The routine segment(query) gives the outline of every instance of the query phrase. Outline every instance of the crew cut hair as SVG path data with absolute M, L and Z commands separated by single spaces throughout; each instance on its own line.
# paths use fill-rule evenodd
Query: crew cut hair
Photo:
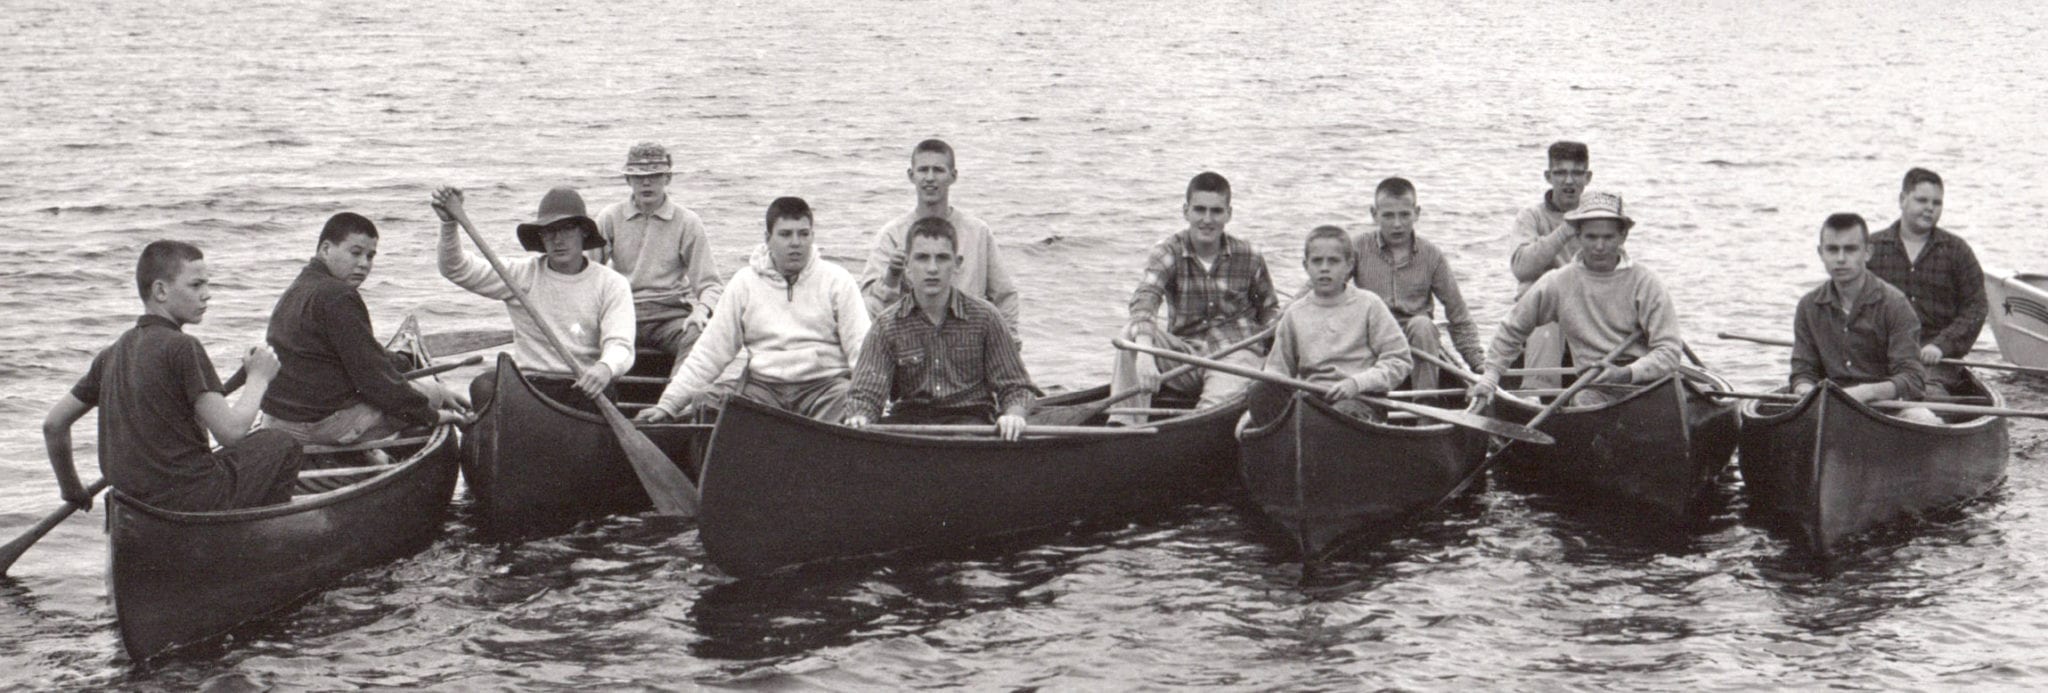
M 814 221 L 813 213 L 806 201 L 799 197 L 789 196 L 775 198 L 766 209 L 764 223 L 766 228 L 764 235 L 771 235 L 776 221 L 782 219 Z
M 1910 193 L 1914 188 L 1923 183 L 1930 183 L 1945 189 L 1945 185 L 1940 175 L 1928 169 L 1920 167 L 1913 167 L 1906 172 L 1902 180 L 1901 194 Z
M 150 299 L 151 289 L 156 281 L 175 282 L 185 263 L 205 259 L 202 251 L 196 246 L 186 242 L 171 240 L 157 240 L 146 245 L 137 261 L 136 280 L 139 295 L 146 304 Z
M 338 245 L 345 242 L 350 236 L 361 234 L 374 239 L 379 237 L 378 230 L 372 221 L 362 215 L 351 212 L 341 212 L 330 217 L 324 225 L 318 240 L 319 243 L 332 243 Z
M 932 138 L 921 141 L 914 146 L 911 156 L 913 160 L 918 153 L 936 153 L 945 155 L 949 169 L 957 171 L 957 159 L 953 148 L 945 141 L 936 138 Z
M 957 240 L 957 232 L 953 224 L 943 217 L 924 217 L 913 223 L 908 232 L 905 242 L 904 252 L 908 254 L 911 241 L 919 237 L 941 239 L 947 242 L 957 256 L 958 251 Z
M 1548 147 L 1547 156 L 1548 163 L 1552 165 L 1562 162 L 1576 162 L 1590 167 L 1590 159 L 1588 146 L 1581 142 L 1561 140 L 1553 143 Z
M 1231 202 L 1232 195 L 1230 183 L 1225 177 L 1212 171 L 1205 171 L 1198 174 L 1191 179 L 1187 187 L 1184 201 L 1191 201 L 1192 195 L 1198 192 L 1212 192 L 1221 194 L 1227 204 Z
M 1829 215 L 1822 224 L 1822 232 L 1854 230 L 1858 231 L 1861 238 L 1867 244 L 1869 236 L 1867 221 L 1857 213 L 1840 212 Z
M 1400 177 L 1390 177 L 1381 181 L 1375 188 L 1374 196 L 1375 200 L 1380 196 L 1409 197 L 1414 199 L 1417 195 L 1417 190 L 1410 180 Z
M 1356 262 L 1356 249 L 1351 238 L 1346 230 L 1336 225 L 1320 225 L 1311 230 L 1304 241 L 1303 252 L 1305 260 L 1311 244 L 1320 239 L 1330 239 L 1340 241 L 1347 261 Z

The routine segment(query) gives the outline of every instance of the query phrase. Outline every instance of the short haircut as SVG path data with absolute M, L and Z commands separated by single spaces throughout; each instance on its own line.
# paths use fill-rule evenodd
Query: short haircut
M 1399 177 L 1390 177 L 1383 180 L 1377 185 L 1374 195 L 1375 202 L 1380 196 L 1408 197 L 1413 198 L 1417 195 L 1416 187 L 1409 180 Z
M 1822 227 L 1822 232 L 1855 230 L 1859 232 L 1859 236 L 1867 243 L 1869 236 L 1867 221 L 1858 214 L 1843 212 L 1829 215 L 1824 221 Z
M 1915 167 L 1908 170 L 1903 177 L 1901 190 L 1902 194 L 1908 193 L 1922 183 L 1931 183 L 1939 187 L 1945 188 L 1942 178 L 1936 173 L 1926 168 Z
M 1317 240 L 1326 239 L 1339 241 L 1344 250 L 1344 255 L 1347 261 L 1356 261 L 1356 250 L 1349 235 L 1343 228 L 1333 225 L 1322 225 L 1316 227 L 1309 233 L 1304 242 L 1303 251 L 1305 259 L 1311 245 Z
M 924 217 L 913 223 L 909 230 L 906 238 L 904 252 L 908 254 L 911 241 L 919 237 L 938 239 L 946 241 L 956 255 L 958 251 L 956 229 L 948 220 L 942 217 Z
M 912 158 L 921 153 L 934 153 L 943 154 L 947 160 L 947 164 L 950 169 L 957 169 L 957 162 L 954 150 L 948 143 L 940 139 L 933 138 L 924 140 L 915 145 L 911 154 Z
M 138 293 L 145 303 L 149 301 L 152 287 L 156 281 L 174 282 L 185 264 L 205 258 L 202 251 L 197 247 L 189 243 L 171 240 L 157 240 L 146 245 L 137 261 L 136 278 Z
M 1551 144 L 1548 149 L 1547 156 L 1548 163 L 1552 165 L 1562 162 L 1576 162 L 1590 167 L 1590 161 L 1589 150 L 1586 144 L 1580 142 L 1560 140 Z
M 332 243 L 338 245 L 345 242 L 349 237 L 359 234 L 366 235 L 373 239 L 378 237 L 378 232 L 373 222 L 362 215 L 351 212 L 342 212 L 332 216 L 325 224 L 319 237 L 319 243 Z
M 1210 171 L 1205 171 L 1193 177 L 1188 184 L 1184 201 L 1191 201 L 1192 195 L 1198 192 L 1212 192 L 1222 194 L 1227 205 L 1231 200 L 1232 194 L 1229 182 L 1220 174 Z
M 782 219 L 814 221 L 813 213 L 806 201 L 798 197 L 787 196 L 774 199 L 767 208 L 764 221 L 766 228 L 765 233 L 771 235 L 776 221 Z

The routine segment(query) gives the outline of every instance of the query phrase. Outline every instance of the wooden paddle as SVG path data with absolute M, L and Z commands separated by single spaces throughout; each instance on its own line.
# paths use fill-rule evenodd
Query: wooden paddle
M 592 399 L 620 444 L 630 465 L 643 485 L 658 514 L 687 517 L 695 517 L 698 491 L 677 465 L 627 419 L 609 399 L 601 395 Z M 464 213 L 455 218 L 498 276 L 558 356 L 571 365 L 579 378 L 585 370 L 556 335 L 543 315 L 530 303 L 526 292 L 515 283 L 499 259 Z
M 1361 395 L 1360 399 L 1388 409 L 1408 412 L 1439 421 L 1483 431 L 1498 436 L 1540 444 L 1551 444 L 1555 441 L 1548 435 L 1529 427 L 1485 417 L 1472 412 L 1445 409 L 1380 397 Z M 1257 380 L 1294 388 L 1327 397 L 1331 391 L 1330 387 L 1255 369 L 1158 348 L 1142 346 L 1120 337 L 1111 341 L 1118 348 L 1143 353 Z
M 1899 410 L 1911 408 L 1924 408 L 1932 412 L 1979 416 L 1995 416 L 2048 419 L 2048 411 L 2025 410 L 1935 401 L 1876 400 L 1863 403 L 1873 408 L 1889 410 Z M 1758 400 L 1783 403 L 1795 403 L 1801 400 L 1802 396 L 1786 393 L 1764 392 L 1713 391 L 1705 394 L 1716 397 Z
M 478 364 L 483 361 L 483 356 L 475 355 L 461 361 L 436 365 L 401 373 L 403 380 L 412 380 L 435 375 Z M 237 390 L 246 383 L 246 370 L 238 369 L 223 385 L 224 392 L 231 393 Z
M 1028 425 L 1023 434 L 1025 437 L 1042 436 L 1075 437 L 1114 437 L 1155 434 L 1158 430 L 1148 427 L 1115 427 L 1044 425 Z M 901 424 L 871 424 L 859 430 L 889 433 L 924 435 L 953 435 L 966 434 L 994 436 L 999 434 L 995 425 Z
M 434 333 L 422 335 L 421 343 L 424 350 L 437 356 L 445 356 L 476 351 L 509 344 L 514 340 L 512 331 L 503 329 L 477 329 Z
M 1041 419 L 1053 425 L 1064 424 L 1078 424 L 1105 413 L 1115 405 L 1151 391 L 1134 388 L 1097 402 L 1085 405 L 1062 406 L 1041 409 L 1038 413 Z M 1208 354 L 1207 358 L 1216 359 L 1244 349 L 1270 338 L 1277 326 L 1270 326 L 1243 340 L 1226 345 Z M 1159 379 L 1161 384 L 1195 370 L 1199 367 L 1192 364 L 1184 364 L 1161 373 Z
M 2048 368 L 2039 368 L 1987 361 L 1943 357 L 1939 362 L 1943 364 L 1967 367 L 2009 371 L 2038 375 L 2048 375 Z M 1717 336 L 1722 339 L 1738 340 L 1774 346 L 1789 347 L 1795 346 L 1791 340 L 1730 332 L 1720 332 Z
M 4 577 L 7 571 L 26 550 L 81 507 L 67 501 L 62 507 L 50 513 L 21 536 L 5 545 L 0 547 L 0 577 Z M 104 477 L 86 488 L 85 492 L 88 498 L 95 496 L 110 484 Z
M 1581 374 L 1548 405 L 1542 408 L 1527 424 L 1530 428 L 1534 428 L 1564 406 L 1583 389 L 1593 386 L 1595 378 L 1606 369 L 1613 367 L 1612 361 L 1619 357 L 1626 348 L 1640 338 L 1641 331 L 1632 333 L 1598 362 L 1589 367 Z M 1420 356 L 1461 378 L 1476 383 L 1480 381 L 1481 377 L 1431 354 L 1411 350 L 1411 354 Z M 1477 469 L 1482 470 L 1490 465 L 1502 450 L 1506 449 L 1512 440 L 1493 448 L 1484 462 Z

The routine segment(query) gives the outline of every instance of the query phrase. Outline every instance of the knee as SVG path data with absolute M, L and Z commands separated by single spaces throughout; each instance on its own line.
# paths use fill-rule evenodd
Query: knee
M 1438 339 L 1439 332 L 1436 323 L 1427 316 L 1416 316 L 1408 319 L 1403 325 L 1405 334 L 1412 345 L 1419 343 L 1426 344 L 1435 344 Z

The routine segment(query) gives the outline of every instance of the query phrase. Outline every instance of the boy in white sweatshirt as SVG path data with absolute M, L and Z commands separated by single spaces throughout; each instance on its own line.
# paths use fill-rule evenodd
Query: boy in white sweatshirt
M 1384 415 L 1357 397 L 1362 394 L 1385 394 L 1410 374 L 1413 364 L 1402 325 L 1377 293 L 1353 288 L 1351 281 L 1357 260 L 1351 237 L 1338 226 L 1319 226 L 1305 240 L 1303 265 L 1309 277 L 1311 293 L 1289 306 L 1278 320 L 1273 346 L 1266 359 L 1264 370 L 1330 387 L 1327 399 L 1340 411 L 1363 419 L 1382 420 Z M 1280 414 L 1291 394 L 1283 387 L 1259 382 L 1251 385 L 1247 395 L 1253 420 L 1262 423 Z
M 745 380 L 738 395 L 819 420 L 836 422 L 843 418 L 851 371 L 872 323 L 858 285 L 847 271 L 833 263 L 818 260 L 813 249 L 813 213 L 804 200 L 793 196 L 774 199 L 766 212 L 767 240 L 727 284 L 705 332 L 685 359 L 679 362 L 658 403 L 635 416 L 639 421 L 668 421 L 703 405 L 714 381 L 743 347 L 750 353 Z

